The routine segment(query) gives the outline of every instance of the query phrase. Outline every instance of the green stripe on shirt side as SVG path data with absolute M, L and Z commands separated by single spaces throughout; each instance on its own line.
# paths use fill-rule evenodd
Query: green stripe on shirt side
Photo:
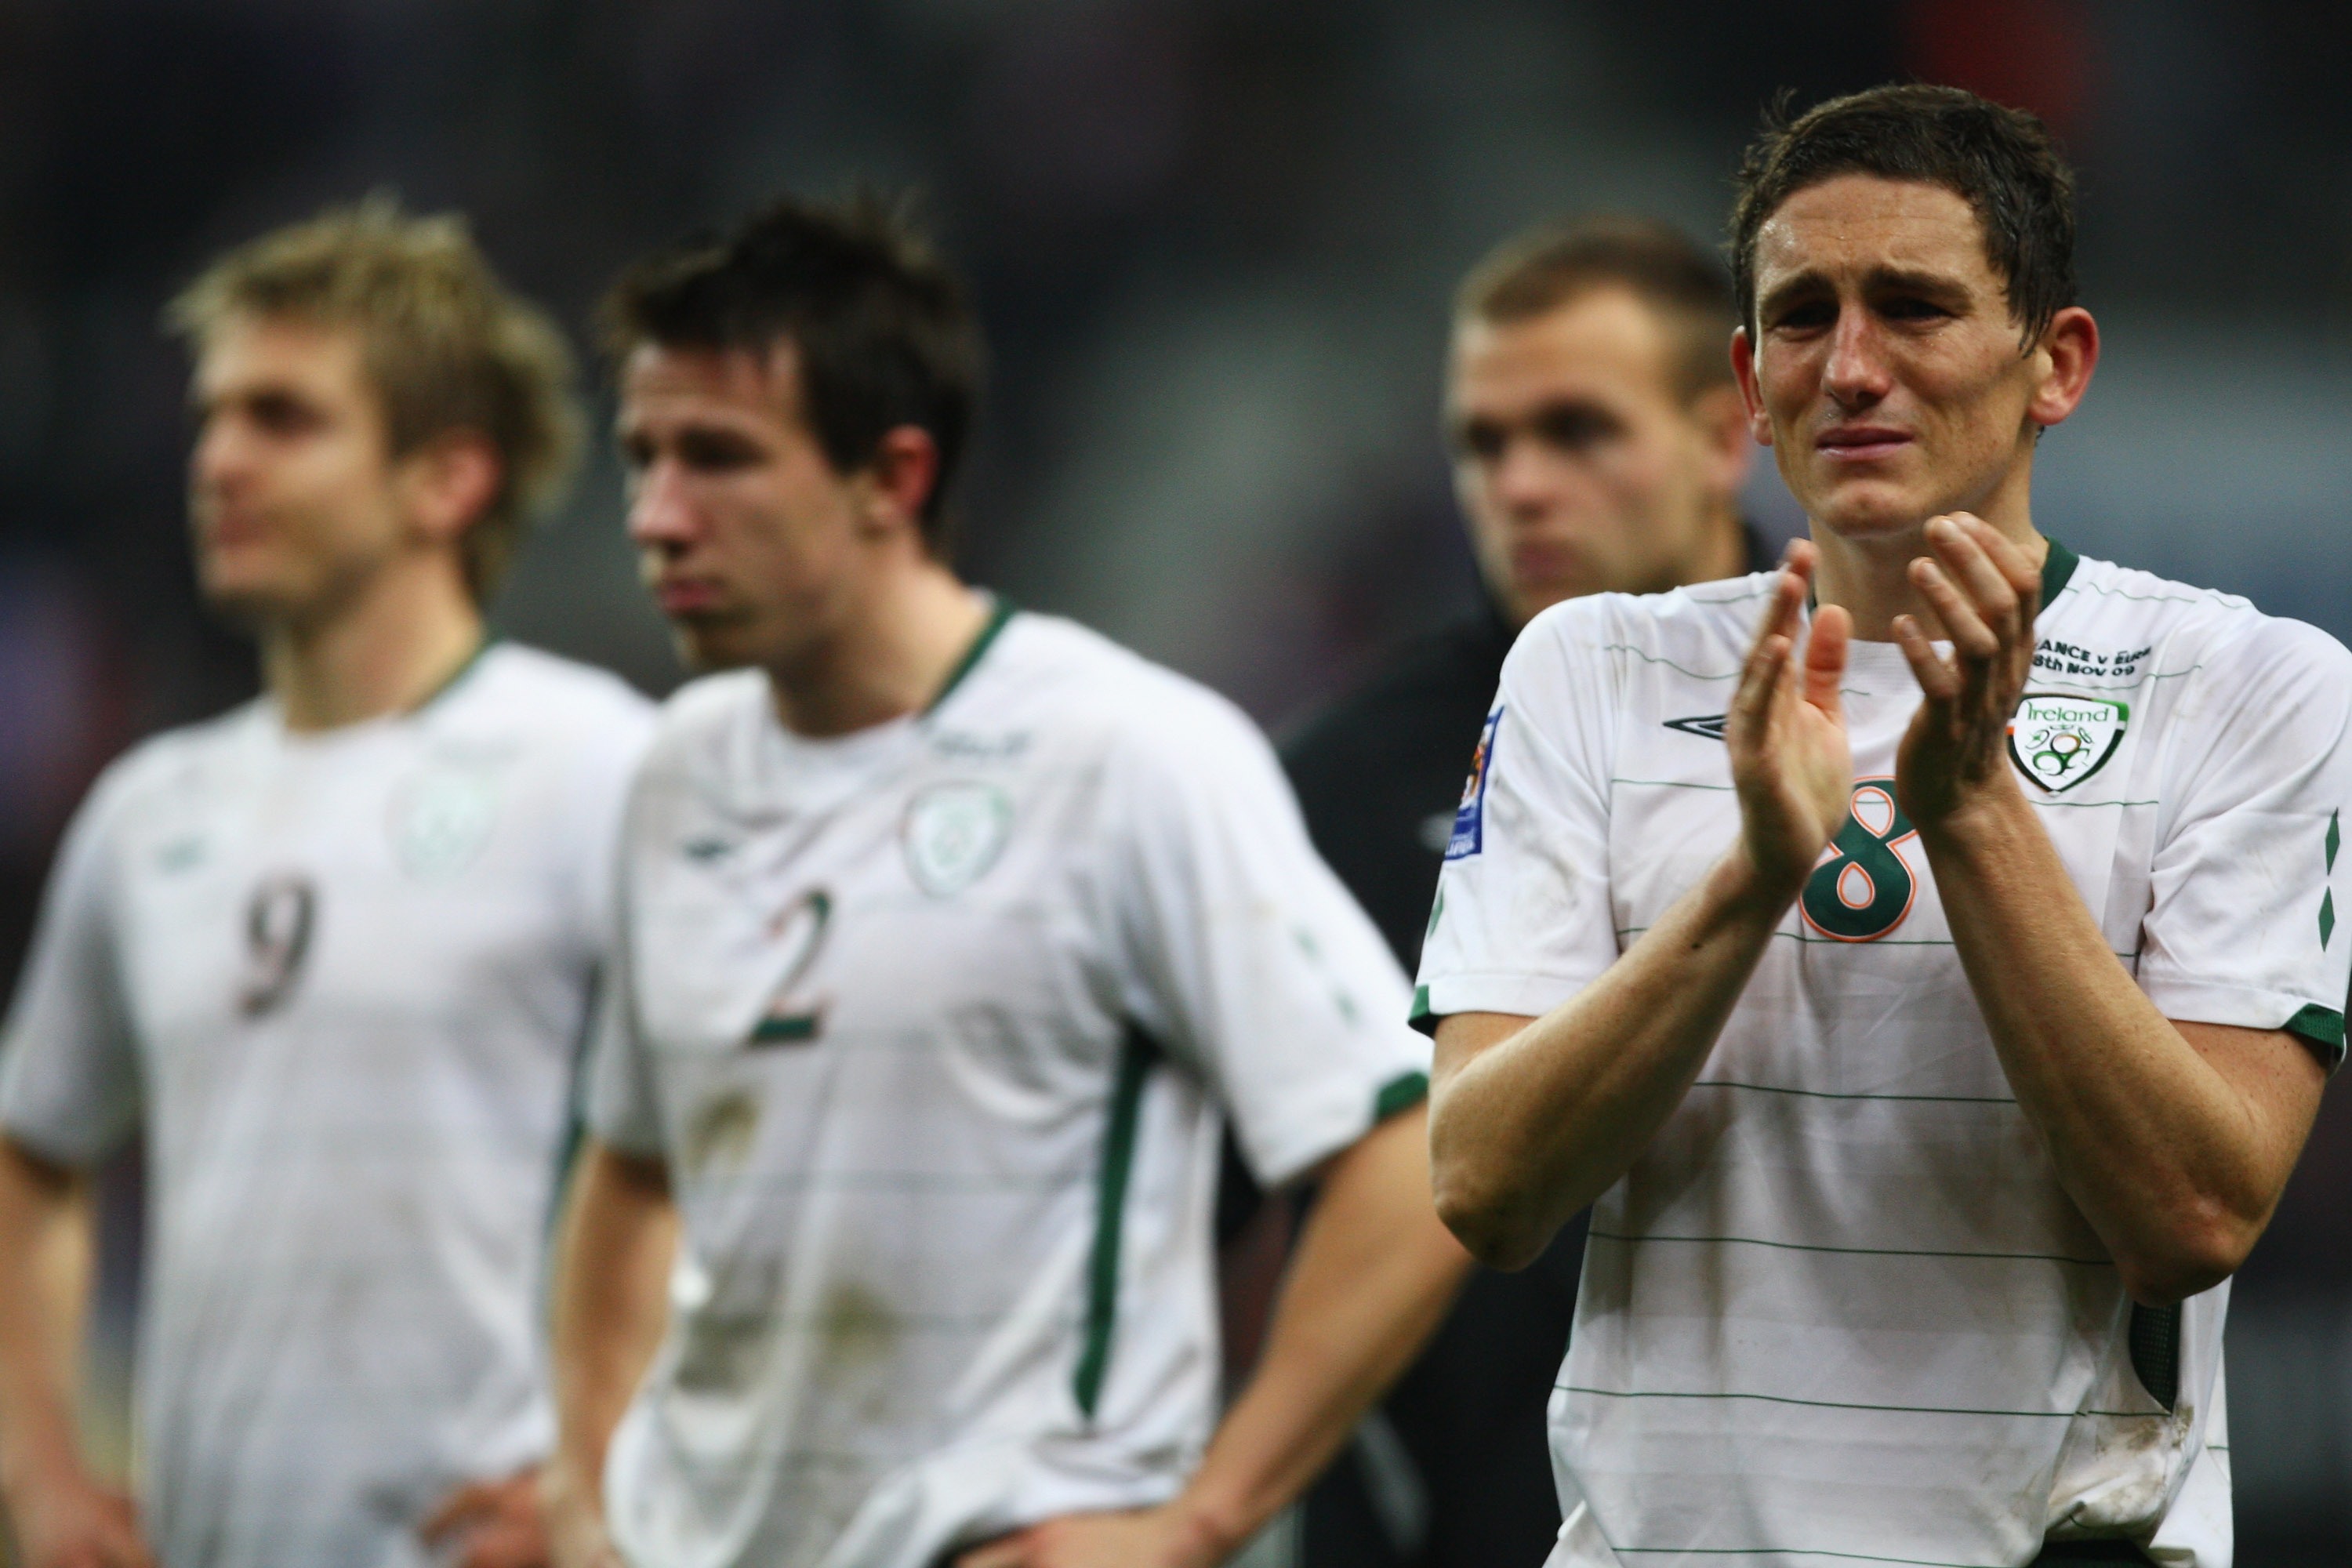
M 1112 1091 L 1097 1184 L 1096 1228 L 1088 1262 L 1087 1310 L 1083 1348 L 1073 1379 L 1073 1391 L 1081 1413 L 1092 1420 L 1108 1368 L 1116 1323 L 1124 1201 L 1132 1171 L 1143 1089 L 1156 1051 L 1142 1031 L 1130 1027 L 1121 1046 Z
M 1374 1097 L 1373 1116 L 1376 1123 L 1385 1121 L 1422 1102 L 1428 1095 L 1429 1080 L 1427 1073 L 1414 1070 L 1398 1076 L 1381 1087 Z
M 2306 1005 L 2283 1026 L 2285 1030 L 2300 1037 L 2312 1046 L 2325 1066 L 2332 1072 L 2344 1062 L 2347 1047 L 2346 1019 L 2343 1013 L 2314 1005 Z

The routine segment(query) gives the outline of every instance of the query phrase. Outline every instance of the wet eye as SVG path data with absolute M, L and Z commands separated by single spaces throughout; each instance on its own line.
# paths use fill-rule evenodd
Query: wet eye
M 1796 331 L 1824 329 L 1834 324 L 1838 313 L 1834 303 L 1826 300 L 1796 303 L 1786 307 L 1775 315 L 1769 324 L 1775 331 Z
M 1619 427 L 1616 421 L 1596 409 L 1576 406 L 1548 409 L 1536 421 L 1537 433 L 1545 444 L 1556 449 L 1571 452 L 1583 450 L 1616 434 Z
M 749 444 L 728 435 L 706 432 L 688 431 L 679 436 L 676 447 L 678 459 L 689 468 L 707 473 L 730 472 L 757 465 L 761 454 Z
M 264 395 L 252 399 L 248 405 L 248 415 L 258 428 L 272 435 L 283 437 L 299 434 L 318 427 L 323 421 L 316 409 L 296 398 L 281 395 Z
M 1482 463 L 1492 463 L 1499 460 L 1505 447 L 1504 434 L 1498 426 L 1485 422 L 1471 422 L 1458 426 L 1454 433 L 1454 446 L 1460 455 Z

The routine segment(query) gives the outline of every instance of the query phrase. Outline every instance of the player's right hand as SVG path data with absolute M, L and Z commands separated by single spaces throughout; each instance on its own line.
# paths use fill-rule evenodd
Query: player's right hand
M 99 1485 L 81 1474 L 48 1476 L 9 1499 L 9 1512 L 20 1568 L 153 1568 L 154 1561 L 141 1535 L 133 1500 L 124 1494 Z
M 1852 626 L 1847 611 L 1836 605 L 1821 607 L 1800 653 L 1805 600 L 1819 556 L 1810 540 L 1792 541 L 1741 673 L 1724 734 L 1742 811 L 1742 850 L 1760 892 L 1784 903 L 1793 900 L 1848 814 L 1853 770 L 1839 691 Z
M 580 1485 L 570 1465 L 558 1458 L 541 1467 L 539 1473 L 539 1504 L 546 1532 L 549 1562 L 552 1568 L 627 1568 L 605 1530 L 602 1509 L 593 1489 Z

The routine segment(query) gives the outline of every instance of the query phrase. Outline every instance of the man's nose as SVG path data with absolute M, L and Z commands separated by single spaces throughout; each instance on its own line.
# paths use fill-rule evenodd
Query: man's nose
M 690 542 L 696 533 L 695 514 L 677 465 L 667 458 L 657 458 L 640 472 L 633 485 L 626 521 L 627 535 L 638 547 L 676 547 Z
M 1490 473 L 1490 489 L 1497 503 L 1515 517 L 1536 517 L 1558 506 L 1573 482 L 1569 462 L 1558 453 L 1547 449 L 1541 442 L 1525 435 L 1510 439 L 1496 459 Z
M 233 487 L 249 468 L 250 444 L 241 438 L 232 421 L 212 417 L 201 426 L 190 452 L 189 479 L 194 489 L 215 492 Z
M 1837 403 L 1849 407 L 1866 406 L 1884 397 L 1890 386 L 1881 335 L 1869 311 L 1855 306 L 1841 308 L 1832 336 L 1823 373 L 1823 387 Z

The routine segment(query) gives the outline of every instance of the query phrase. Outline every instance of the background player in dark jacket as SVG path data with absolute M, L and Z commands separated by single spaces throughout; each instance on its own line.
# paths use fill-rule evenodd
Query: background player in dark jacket
M 1621 217 L 1546 227 L 1507 241 L 1468 276 L 1457 300 L 1447 374 L 1445 426 L 1461 506 L 1488 599 L 1478 610 L 1403 647 L 1383 669 L 1304 729 L 1284 753 L 1318 848 L 1363 903 L 1409 970 L 1417 958 L 1465 771 L 1511 639 L 1531 616 L 1558 600 L 1597 592 L 1652 593 L 1769 567 L 1761 542 L 1738 509 L 1752 455 L 1727 348 L 1737 321 L 1727 282 L 1708 253 L 1665 224 Z M 1580 1220 L 1524 1273 L 1477 1275 L 1449 1321 L 1308 1500 L 1303 1557 L 1317 1568 L 1412 1563 L 1426 1568 L 1540 1563 L 1561 1521 L 1543 1436 L 1545 1399 L 1569 1333 L 1583 1239 Z

